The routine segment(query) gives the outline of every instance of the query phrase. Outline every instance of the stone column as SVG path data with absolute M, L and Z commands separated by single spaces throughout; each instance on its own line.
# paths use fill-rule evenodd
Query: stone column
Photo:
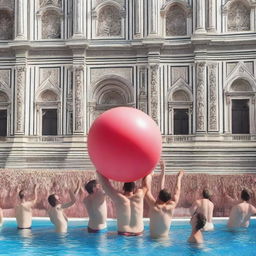
M 206 132 L 206 121 L 207 123 L 206 116 L 207 111 L 206 100 L 206 65 L 204 62 L 200 62 L 196 64 L 196 132 Z
M 210 32 L 216 32 L 216 0 L 209 0 L 208 5 L 209 6 L 208 13 L 208 26 L 207 30 Z
M 158 1 L 160 0 L 148 0 L 148 34 L 150 36 L 154 36 L 158 34 L 158 16 L 160 12 L 158 6 Z
M 138 105 L 140 110 L 146 113 L 148 112 L 148 105 L 147 100 L 148 96 L 147 83 L 147 67 L 145 66 L 141 66 L 140 68 L 139 66 L 138 77 L 139 75 L 138 93 L 138 98 L 139 102 Z
M 26 74 L 26 69 L 25 65 L 20 65 L 16 67 L 15 79 L 16 77 L 15 92 L 15 104 L 16 102 L 15 111 L 15 135 L 23 135 L 25 131 L 25 120 L 24 116 L 25 108 L 25 94 Z
M 149 84 L 149 101 L 148 105 L 149 109 L 149 114 L 156 123 L 159 124 L 159 65 L 157 64 L 152 64 L 150 65 L 149 76 L 150 79 Z
M 134 4 L 133 8 L 134 12 L 134 18 L 133 22 L 134 32 L 134 38 L 139 38 L 143 37 L 143 25 L 142 27 L 143 21 L 143 0 L 134 0 Z
M 28 15 L 27 10 L 27 0 L 15 0 L 15 40 L 27 40 L 27 19 Z
M 208 131 L 212 132 L 216 132 L 219 130 L 218 113 L 218 108 L 219 104 L 218 103 L 218 75 L 217 73 L 218 69 L 217 68 L 218 66 L 216 62 L 215 62 L 208 64 Z
M 84 114 L 85 116 L 84 109 L 84 82 L 84 67 L 82 66 L 74 66 L 73 71 L 73 89 L 74 95 L 73 100 L 74 98 L 74 105 L 73 103 L 74 109 L 73 114 L 74 126 L 73 133 L 76 134 L 84 134 L 85 131 L 84 126 Z
M 205 30 L 205 0 L 197 0 L 196 3 L 196 31 L 194 32 L 199 33 L 203 33 L 207 32 Z
M 73 38 L 84 38 L 84 22 L 83 15 L 84 17 L 83 6 L 83 0 L 73 0 Z

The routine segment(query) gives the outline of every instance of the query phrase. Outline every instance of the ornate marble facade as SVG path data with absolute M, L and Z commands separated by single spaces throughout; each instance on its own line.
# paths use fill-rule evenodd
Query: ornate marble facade
M 86 135 L 93 120 L 105 110 L 118 106 L 136 107 L 149 114 L 159 125 L 163 134 L 164 154 L 171 167 L 183 166 L 190 171 L 210 171 L 216 169 L 220 171 L 256 171 L 256 31 L 256 0 L 93 0 L 89 1 L 75 0 L 0 0 L 0 110 L 7 110 L 7 136 L 0 138 L 1 149 L 0 166 L 7 167 L 35 167 L 47 166 L 69 168 L 91 168 L 86 149 Z M 237 100 L 246 100 L 248 107 L 248 118 L 249 132 L 242 134 L 234 134 L 231 129 L 234 124 L 233 103 Z M 48 110 L 56 110 L 57 136 L 43 136 L 44 113 Z M 180 112 L 186 115 L 187 129 L 183 134 L 177 134 L 177 116 Z M 241 157 L 241 162 L 233 162 Z

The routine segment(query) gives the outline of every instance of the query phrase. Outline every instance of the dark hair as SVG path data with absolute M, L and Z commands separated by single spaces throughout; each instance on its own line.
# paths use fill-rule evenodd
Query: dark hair
M 210 199 L 212 195 L 210 191 L 208 189 L 204 189 L 202 193 L 203 197 L 203 198 L 208 199 Z
M 26 196 L 25 195 L 24 190 L 21 190 L 19 193 L 19 198 L 22 199 Z
M 196 226 L 196 230 L 198 230 L 202 229 L 205 225 L 206 221 L 206 217 L 201 213 L 197 213 L 196 215 L 197 221 Z
M 57 203 L 57 198 L 56 200 L 55 194 L 51 194 L 48 198 L 48 200 L 49 204 L 53 207 L 55 207 Z
M 170 200 L 171 198 L 171 193 L 170 193 L 165 189 L 161 189 L 163 190 L 160 190 L 158 197 L 158 199 L 162 201 L 162 202 L 166 202 Z
M 123 189 L 126 193 L 127 192 L 133 192 L 135 188 L 135 182 L 126 182 L 125 184 L 124 182 Z
M 248 190 L 247 189 L 243 189 L 241 193 L 241 199 L 245 201 L 249 201 L 250 199 L 250 195 Z
M 90 194 L 92 194 L 93 193 L 93 189 L 96 187 L 97 183 L 97 181 L 95 180 L 90 180 L 85 186 L 86 191 Z

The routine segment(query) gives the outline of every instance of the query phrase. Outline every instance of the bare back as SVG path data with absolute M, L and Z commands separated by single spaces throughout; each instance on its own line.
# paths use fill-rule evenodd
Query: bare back
M 104 193 L 100 191 L 98 191 L 91 194 L 90 194 L 84 199 L 84 203 L 89 217 L 89 221 L 88 225 L 91 229 L 98 230 L 102 229 L 106 227 L 107 211 L 107 207 Z
M 206 217 L 206 221 L 210 223 L 212 222 L 213 213 L 214 205 L 209 199 L 199 199 L 201 200 L 197 200 L 195 204 L 197 208 L 196 209 L 197 212 L 202 214 Z
M 32 224 L 32 210 L 33 202 L 27 201 L 28 202 L 23 202 L 16 206 L 15 209 L 15 213 L 17 224 L 19 228 L 30 228 Z
M 48 211 L 49 216 L 51 221 L 55 226 L 57 232 L 66 232 L 67 230 L 67 223 L 68 221 L 66 216 L 63 211 L 63 209 L 59 203 L 57 206 L 53 207 L 51 207 Z
M 150 207 L 149 213 L 150 219 L 150 233 L 152 238 L 157 238 L 166 237 L 168 236 L 171 223 L 174 209 L 176 205 L 171 203 L 167 204 L 159 204 L 155 203 L 155 205 Z
M 118 193 L 116 197 L 112 198 L 115 204 L 117 217 L 118 231 L 121 232 L 126 232 L 137 233 L 142 232 L 144 228 L 143 219 L 144 194 L 143 189 L 138 189 L 134 194 L 130 196 L 126 196 L 120 193 Z
M 232 208 L 231 211 L 228 223 L 228 227 L 233 228 L 244 227 L 248 227 L 249 225 L 250 218 L 251 216 L 256 214 L 256 208 L 247 202 L 243 201 L 245 202 L 240 203 Z

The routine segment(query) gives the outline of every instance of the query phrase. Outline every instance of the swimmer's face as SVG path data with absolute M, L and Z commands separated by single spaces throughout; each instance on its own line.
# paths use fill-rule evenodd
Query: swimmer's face
M 58 195 L 55 195 L 56 202 L 59 203 L 60 203 L 60 200 Z
M 93 188 L 93 192 L 97 192 L 97 191 L 101 190 L 101 185 L 97 183 L 95 187 Z

